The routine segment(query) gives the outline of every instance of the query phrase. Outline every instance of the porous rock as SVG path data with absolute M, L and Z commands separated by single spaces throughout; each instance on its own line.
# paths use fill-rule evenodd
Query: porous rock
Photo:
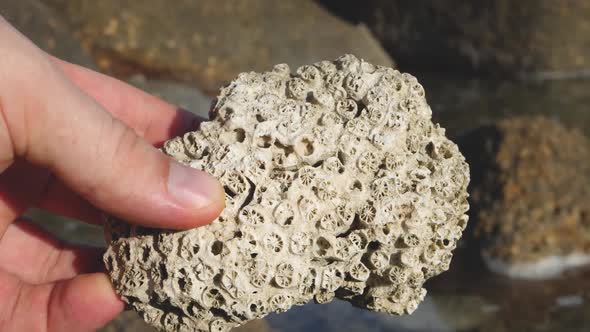
M 566 128 L 556 121 L 544 116 L 510 118 L 476 129 L 461 139 L 461 146 L 471 166 L 473 179 L 470 190 L 471 195 L 473 224 L 471 237 L 480 247 L 485 261 L 492 270 L 514 277 L 527 278 L 541 278 L 559 275 L 565 269 L 590 263 L 590 140 L 577 130 Z
M 317 303 L 326 303 L 337 297 L 369 310 L 399 314 L 411 313 L 425 296 L 424 281 L 448 269 L 453 250 L 466 224 L 468 168 L 456 145 L 444 136 L 444 130 L 431 122 L 431 111 L 426 102 L 424 90 L 414 77 L 392 69 L 373 65 L 346 54 L 335 61 L 324 61 L 299 67 L 293 75 L 287 65 L 278 65 L 266 73 L 243 73 L 221 91 L 211 113 L 211 121 L 202 123 L 198 130 L 165 142 L 163 151 L 180 162 L 205 171 L 220 179 L 226 191 L 226 210 L 210 225 L 187 231 L 160 231 L 134 226 L 112 219 L 109 223 L 112 241 L 104 258 L 117 292 L 150 323 L 163 330 L 222 331 L 272 312 L 281 312 L 314 299 Z

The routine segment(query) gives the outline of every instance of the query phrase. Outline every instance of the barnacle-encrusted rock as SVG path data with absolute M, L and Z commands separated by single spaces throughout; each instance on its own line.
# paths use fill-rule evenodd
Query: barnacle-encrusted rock
M 483 257 L 492 270 L 514 277 L 537 278 L 556 276 L 568 268 L 590 263 L 590 141 L 581 132 L 563 127 L 557 122 L 544 117 L 515 117 L 475 130 L 462 139 L 462 147 L 472 167 L 473 179 L 471 188 L 474 218 L 473 237 L 482 248 Z
M 104 260 L 119 294 L 149 322 L 163 330 L 225 331 L 246 321 L 308 302 L 326 303 L 337 297 L 374 311 L 402 314 L 412 312 L 427 292 L 421 287 L 425 280 L 447 269 L 455 246 L 466 224 L 468 168 L 456 145 L 444 137 L 444 130 L 431 122 L 431 111 L 425 100 L 424 90 L 414 77 L 346 55 L 333 62 L 325 61 L 300 67 L 293 75 L 287 65 L 278 65 L 266 73 L 244 73 L 222 90 L 211 113 L 211 121 L 202 123 L 199 130 L 165 142 L 164 152 L 187 165 L 204 170 L 220 179 L 226 190 L 226 210 L 210 225 L 182 232 L 164 232 L 132 226 L 116 221 L 110 223 L 113 238 Z

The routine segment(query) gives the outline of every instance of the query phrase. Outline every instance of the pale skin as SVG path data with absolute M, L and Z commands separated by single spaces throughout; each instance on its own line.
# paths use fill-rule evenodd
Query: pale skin
M 224 206 L 223 191 L 217 181 L 204 173 L 182 166 L 158 151 L 155 146 L 194 127 L 197 119 L 189 113 L 114 79 L 54 58 L 40 50 L 0 17 L 0 331 L 94 331 L 113 319 L 124 307 L 103 270 L 101 251 L 64 245 L 19 218 L 26 209 L 34 206 L 91 223 L 99 223 L 101 210 L 141 225 L 173 229 L 185 229 L 207 224 L 219 214 Z

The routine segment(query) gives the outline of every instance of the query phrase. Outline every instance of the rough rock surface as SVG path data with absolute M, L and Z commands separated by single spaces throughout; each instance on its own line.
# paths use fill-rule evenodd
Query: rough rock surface
M 502 0 L 486 2 L 467 0 L 405 1 L 399 0 L 366 0 L 361 7 L 355 0 L 319 0 L 328 6 L 349 17 L 366 23 L 402 65 L 427 66 L 439 71 L 443 67 L 457 69 L 483 71 L 494 74 L 534 76 L 544 78 L 557 78 L 589 74 L 590 64 L 590 25 L 587 20 L 590 13 L 590 1 L 524 1 Z M 437 61 L 432 61 L 435 53 Z
M 150 323 L 163 330 L 222 331 L 272 312 L 281 312 L 312 299 L 324 304 L 336 296 L 370 310 L 395 314 L 411 313 L 427 293 L 422 287 L 425 280 L 447 270 L 457 241 L 466 225 L 468 168 L 456 145 L 444 137 L 444 130 L 431 122 L 431 111 L 426 102 L 424 90 L 414 77 L 346 55 L 333 62 L 324 61 L 298 68 L 294 75 L 284 63 L 265 73 L 244 73 L 222 90 L 211 113 L 211 121 L 202 123 L 199 130 L 164 143 L 164 152 L 189 166 L 204 170 L 220 179 L 226 190 L 226 210 L 210 225 L 182 232 L 162 232 L 130 225 L 113 219 L 109 224 L 112 241 L 105 257 L 105 262 L 118 293 Z
M 506 270 L 498 269 L 499 265 L 490 265 L 494 270 L 518 277 L 533 277 L 550 276 L 558 273 L 569 265 L 578 265 L 589 262 L 590 246 L 590 140 L 578 131 L 565 128 L 555 121 L 542 117 L 519 117 L 507 119 L 474 131 L 462 139 L 462 148 L 471 166 L 473 179 L 470 191 L 471 195 L 474 239 L 482 246 L 482 252 L 489 262 L 502 263 Z M 542 262 L 543 270 L 536 270 L 534 265 L 526 264 Z
M 366 27 L 353 25 L 332 15 L 311 0 L 289 1 L 261 0 L 175 0 L 173 7 L 168 0 L 125 1 L 115 0 L 82 0 L 78 1 L 56 0 L 45 0 L 65 12 L 74 28 L 91 49 L 103 71 L 122 77 L 141 72 L 152 78 L 181 80 L 197 84 L 200 89 L 215 93 L 221 84 L 225 84 L 241 72 L 249 70 L 266 71 L 279 62 L 285 62 L 294 67 L 326 59 L 332 59 L 346 52 L 352 52 L 375 64 L 392 66 L 391 59 Z

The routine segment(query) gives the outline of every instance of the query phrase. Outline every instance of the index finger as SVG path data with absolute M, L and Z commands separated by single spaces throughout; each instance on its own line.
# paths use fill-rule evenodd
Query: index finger
M 170 138 L 181 135 L 190 130 L 194 130 L 203 119 L 188 111 L 180 109 L 176 106 L 116 79 L 77 65 L 52 57 L 53 61 L 57 64 L 64 74 L 83 91 L 94 99 L 116 118 L 135 130 L 137 134 L 152 144 L 157 145 Z

